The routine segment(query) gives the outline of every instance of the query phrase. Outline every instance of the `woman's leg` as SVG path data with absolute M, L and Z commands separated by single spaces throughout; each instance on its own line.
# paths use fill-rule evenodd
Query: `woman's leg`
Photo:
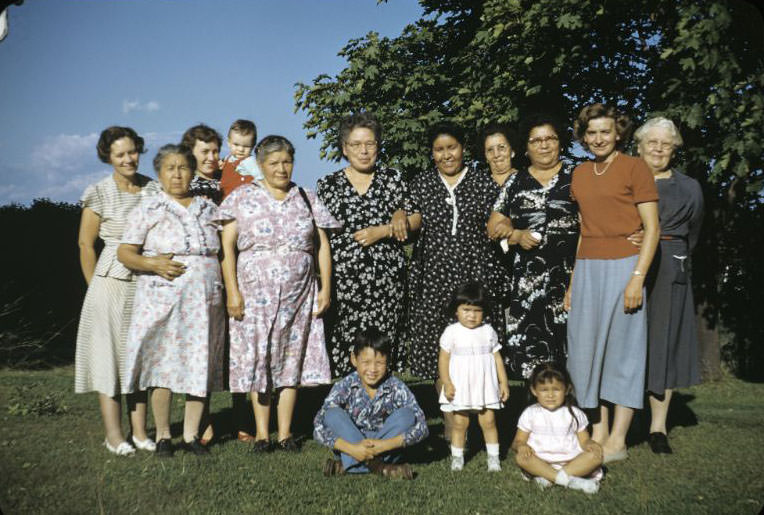
M 147 402 L 148 396 L 146 391 L 141 391 L 126 395 L 130 416 L 131 431 L 133 436 L 138 440 L 144 441 L 148 439 L 146 432 L 147 406 Z
M 620 405 L 615 405 L 614 413 L 614 417 L 612 429 L 604 445 L 602 445 L 604 455 L 611 455 L 626 449 L 626 445 L 625 441 L 627 432 L 632 421 L 634 410 L 628 407 Z
M 121 407 L 120 396 L 111 397 L 105 394 L 99 393 L 99 401 L 100 409 L 105 430 L 106 439 L 111 446 L 116 448 L 124 439 L 121 427 Z
M 211 395 L 209 395 L 204 398 L 203 409 L 200 422 L 200 430 L 202 434 L 201 439 L 205 445 L 210 442 L 214 436 L 214 432 L 210 415 L 210 409 Z
M 184 415 L 183 440 L 188 443 L 193 441 L 198 438 L 199 428 L 203 413 L 208 397 L 199 397 L 190 395 L 186 395 Z
M 270 392 L 264 393 L 260 393 L 252 392 L 252 402 L 256 427 L 256 432 L 255 437 L 256 441 L 269 441 L 269 425 L 271 402 L 271 396 Z
M 651 412 L 651 416 L 650 433 L 660 433 L 667 434 L 666 420 L 672 393 L 672 389 L 666 389 L 664 393 L 664 398 L 661 400 L 652 394 L 649 395 L 649 401 Z
M 291 429 L 291 425 L 295 406 L 297 398 L 297 388 L 291 387 L 280 389 L 278 398 L 277 411 L 278 435 L 278 441 L 281 442 L 292 436 Z
M 600 408 L 600 420 L 597 422 L 592 424 L 592 439 L 603 447 L 608 439 L 610 434 L 609 427 L 609 411 L 607 406 L 601 403 Z
M 151 399 L 152 411 L 156 427 L 156 434 L 155 441 L 158 442 L 163 439 L 171 439 L 170 424 L 170 405 L 172 396 L 172 392 L 166 388 L 155 388 L 151 393 Z

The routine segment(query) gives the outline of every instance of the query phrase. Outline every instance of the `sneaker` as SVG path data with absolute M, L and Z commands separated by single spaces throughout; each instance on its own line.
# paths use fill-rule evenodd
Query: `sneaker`
M 540 476 L 536 476 L 535 478 L 534 476 L 534 481 L 538 486 L 541 490 L 543 490 L 553 485 L 553 483 L 545 478 Z
M 571 476 L 567 487 L 574 490 L 578 490 L 583 492 L 587 494 L 594 494 L 598 492 L 599 488 L 599 482 L 592 479 L 588 479 L 572 476 Z
M 451 459 L 451 471 L 462 471 L 464 466 L 464 458 L 461 456 L 452 456 Z
M 499 456 L 493 456 L 489 455 L 487 458 L 487 468 L 489 472 L 497 472 L 501 471 Z

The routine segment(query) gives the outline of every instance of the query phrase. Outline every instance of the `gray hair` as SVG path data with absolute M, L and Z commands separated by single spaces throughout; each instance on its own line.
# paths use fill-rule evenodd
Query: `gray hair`
M 683 140 L 675 124 L 669 119 L 664 117 L 658 116 L 649 119 L 635 131 L 634 136 L 635 141 L 640 144 L 648 131 L 655 128 L 662 128 L 667 130 L 671 135 L 673 142 L 675 148 L 683 145 Z
M 285 151 L 294 159 L 295 149 L 291 142 L 285 137 L 277 135 L 267 135 L 257 145 L 255 149 L 256 159 L 258 163 L 262 163 L 268 155 L 274 152 Z
M 181 155 L 186 159 L 191 171 L 196 170 L 197 162 L 191 150 L 186 146 L 175 144 L 166 144 L 159 149 L 153 160 L 153 167 L 158 175 L 163 161 L 168 155 Z

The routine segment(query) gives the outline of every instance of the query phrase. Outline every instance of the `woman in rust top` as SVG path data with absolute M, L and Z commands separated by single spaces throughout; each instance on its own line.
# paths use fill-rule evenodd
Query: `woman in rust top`
M 565 304 L 570 311 L 568 323 L 568 364 L 579 405 L 583 408 L 600 408 L 599 421 L 593 424 L 593 439 L 603 446 L 604 462 L 627 459 L 625 436 L 633 416 L 633 409 L 642 409 L 644 386 L 647 340 L 646 313 L 643 308 L 644 280 L 654 255 L 659 235 L 657 191 L 651 172 L 643 160 L 623 154 L 620 150 L 627 144 L 632 130 L 631 120 L 612 107 L 594 103 L 583 109 L 574 124 L 574 135 L 594 156 L 594 160 L 582 163 L 573 172 L 571 194 L 579 204 L 581 229 L 577 258 Z M 641 227 L 645 230 L 641 248 L 633 244 L 626 238 Z M 609 404 L 614 406 L 613 426 L 609 427 Z

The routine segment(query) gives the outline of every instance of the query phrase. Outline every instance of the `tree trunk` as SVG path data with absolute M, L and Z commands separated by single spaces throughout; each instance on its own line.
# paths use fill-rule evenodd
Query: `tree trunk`
M 718 324 L 711 324 L 703 314 L 707 308 L 705 304 L 698 306 L 696 322 L 698 333 L 699 346 L 700 374 L 703 382 L 716 381 L 721 379 L 721 363 L 719 337 Z

